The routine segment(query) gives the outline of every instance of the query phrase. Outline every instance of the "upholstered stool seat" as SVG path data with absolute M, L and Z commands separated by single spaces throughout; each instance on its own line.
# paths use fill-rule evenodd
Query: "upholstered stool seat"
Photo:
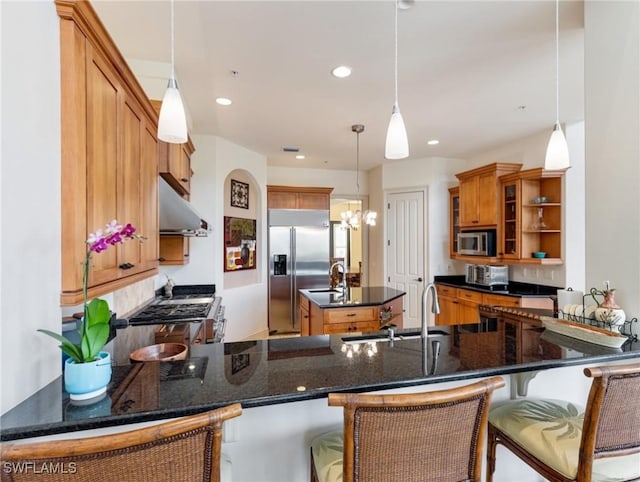
M 343 478 L 343 431 L 340 429 L 323 434 L 315 438 L 311 444 L 311 452 L 315 467 L 317 480 L 320 482 L 342 482 Z
M 493 407 L 489 415 L 487 462 L 487 482 L 491 482 L 496 462 L 496 446 L 500 443 L 550 481 L 569 482 L 614 482 L 640 479 L 640 413 L 636 401 L 640 396 L 640 365 L 626 365 L 585 369 L 585 374 L 594 378 L 586 407 L 565 401 L 550 399 L 522 399 L 506 402 Z
M 576 479 L 584 415 L 583 406 L 560 400 L 540 399 L 523 399 L 505 403 L 491 410 L 489 416 L 490 423 L 545 464 L 571 480 Z M 626 456 L 594 460 L 592 481 L 622 481 L 632 479 L 640 475 L 640 453 Z

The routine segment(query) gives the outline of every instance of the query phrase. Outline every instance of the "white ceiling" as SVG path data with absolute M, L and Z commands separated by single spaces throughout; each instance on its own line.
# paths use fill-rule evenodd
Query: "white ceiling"
M 189 111 L 191 134 L 215 134 L 266 156 L 270 165 L 341 169 L 355 169 L 356 135 L 351 132 L 351 124 L 362 123 L 366 129 L 360 136 L 360 168 L 367 169 L 385 162 L 383 145 L 393 102 L 394 1 L 351 1 L 205 1 L 177 0 L 175 6 L 176 74 Z M 418 0 L 410 9 L 399 11 L 399 102 L 408 132 L 411 158 L 447 157 L 460 158 L 542 130 L 551 131 L 555 118 L 555 3 L 551 1 Z M 93 5 L 126 59 L 170 63 L 170 2 L 94 0 Z M 562 0 L 560 8 L 560 121 L 571 122 L 583 119 L 583 0 Z M 338 64 L 350 65 L 354 72 L 349 79 L 335 79 L 329 72 Z M 300 161 L 281 149 L 286 146 L 298 146 L 307 159 Z M 220 107 L 213 100 L 220 95 L 234 100 L 232 106 Z M 441 140 L 437 147 L 426 145 L 431 137 Z

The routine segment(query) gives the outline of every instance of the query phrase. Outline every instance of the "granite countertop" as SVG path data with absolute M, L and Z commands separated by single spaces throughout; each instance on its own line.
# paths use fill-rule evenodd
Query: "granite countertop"
M 351 307 L 355 305 L 366 306 L 379 306 L 405 295 L 406 292 L 387 287 L 373 287 L 355 287 L 347 288 L 343 294 L 343 289 L 302 289 L 298 291 L 321 308 L 340 308 L 346 305 Z
M 153 362 L 115 366 L 106 398 L 87 405 L 74 405 L 64 391 L 61 377 L 0 417 L 0 439 L 10 440 L 183 416 L 238 402 L 246 408 L 326 397 L 329 392 L 345 391 L 364 392 L 568 366 L 606 362 L 640 357 L 640 342 L 631 340 L 618 349 L 610 349 L 545 331 L 540 322 L 530 316 L 552 314 L 551 310 L 518 310 L 520 314 L 496 312 L 497 308 L 483 307 L 480 312 L 483 323 L 450 327 L 450 334 L 443 334 L 439 327 L 432 329 L 433 338 L 423 343 L 421 338 L 378 341 L 374 346 L 363 340 L 356 351 L 352 342 L 346 345 L 340 335 L 287 338 L 192 346 L 187 361 Z M 439 354 L 434 363 L 433 341 L 440 341 Z M 404 335 L 407 330 L 397 330 L 396 337 Z
M 509 282 L 506 290 L 492 290 L 487 287 L 477 285 L 473 285 L 466 283 L 464 275 L 451 275 L 447 276 L 434 276 L 435 283 L 462 288 L 485 293 L 492 293 L 509 296 L 518 297 L 543 297 L 547 298 L 551 296 L 556 296 L 559 288 L 550 286 L 519 282 Z

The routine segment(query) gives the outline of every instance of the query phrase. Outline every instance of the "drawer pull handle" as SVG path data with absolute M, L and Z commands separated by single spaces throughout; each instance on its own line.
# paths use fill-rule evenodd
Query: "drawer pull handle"
M 189 179 L 187 178 L 183 178 L 185 177 L 181 178 L 181 181 L 185 183 L 188 183 L 189 181 Z
M 345 316 L 349 317 L 353 317 L 356 316 L 356 313 L 349 313 Z

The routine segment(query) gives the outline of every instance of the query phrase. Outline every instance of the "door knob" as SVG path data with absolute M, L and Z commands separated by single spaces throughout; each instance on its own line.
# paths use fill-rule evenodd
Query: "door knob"
M 422 282 L 423 280 L 423 278 L 421 277 L 418 278 L 413 281 Z

